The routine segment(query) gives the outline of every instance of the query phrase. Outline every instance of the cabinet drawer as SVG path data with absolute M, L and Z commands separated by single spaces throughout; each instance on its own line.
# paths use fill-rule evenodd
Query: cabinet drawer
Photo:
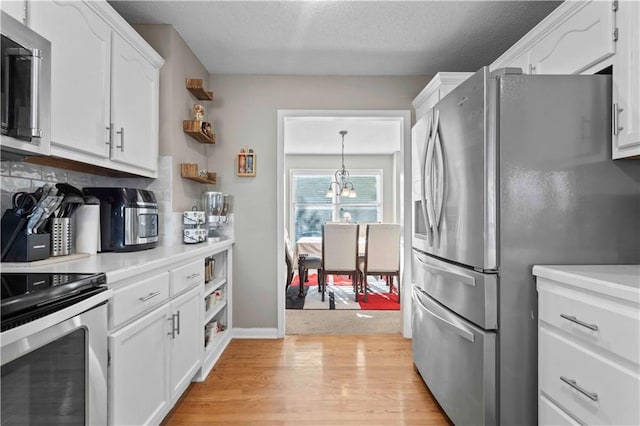
M 169 273 L 165 272 L 115 290 L 113 297 L 109 304 L 110 308 L 109 325 L 111 329 L 167 301 L 169 296 Z
M 540 320 L 559 328 L 579 339 L 612 352 L 627 359 L 637 364 L 640 357 L 640 319 L 637 308 L 633 308 L 624 304 L 554 285 L 552 281 L 539 279 L 539 316 Z
M 640 425 L 640 416 L 637 409 L 637 405 L 640 398 L 640 378 L 637 372 L 632 371 L 590 350 L 584 346 L 557 334 L 550 330 L 542 327 L 539 332 L 539 380 L 540 392 L 557 402 L 563 408 L 587 424 Z
M 543 396 L 540 396 L 539 405 L 539 420 L 538 424 L 541 426 L 580 426 L 580 423 L 574 420 L 555 404 Z
M 170 270 L 170 291 L 172 296 L 173 296 L 197 285 L 204 285 L 204 264 L 202 260 L 198 260 L 183 266 Z

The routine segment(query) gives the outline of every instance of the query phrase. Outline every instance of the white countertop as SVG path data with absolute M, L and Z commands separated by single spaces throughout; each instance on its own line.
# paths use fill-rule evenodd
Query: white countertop
M 47 265 L 35 266 L 29 264 L 5 263 L 1 265 L 2 271 L 8 273 L 19 272 L 48 272 L 105 273 L 107 278 L 107 284 L 112 284 L 118 281 L 155 269 L 175 263 L 183 262 L 193 258 L 210 255 L 227 249 L 234 243 L 234 239 L 226 239 L 218 242 L 207 242 L 190 245 L 185 244 L 165 246 L 161 245 L 155 248 L 141 251 L 118 253 L 107 252 L 75 260 Z
M 640 303 L 640 265 L 537 265 L 533 267 L 533 274 L 536 276 L 549 279 L 615 297 L 621 298 L 636 303 Z

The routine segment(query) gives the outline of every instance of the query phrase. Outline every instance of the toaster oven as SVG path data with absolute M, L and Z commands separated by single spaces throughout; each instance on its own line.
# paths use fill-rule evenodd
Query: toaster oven
M 154 193 L 148 190 L 129 188 L 120 188 L 90 187 L 83 190 L 85 194 L 97 197 L 100 201 L 100 225 L 101 251 L 109 251 L 124 252 L 142 250 L 155 247 L 159 240 L 158 205 Z

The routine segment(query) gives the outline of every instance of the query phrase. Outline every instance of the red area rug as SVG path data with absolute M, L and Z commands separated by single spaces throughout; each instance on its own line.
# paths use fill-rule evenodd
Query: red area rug
M 363 293 L 359 293 L 358 302 L 355 303 L 351 279 L 345 275 L 332 275 L 328 277 L 328 283 L 326 291 L 325 301 L 321 301 L 318 291 L 318 279 L 317 274 L 309 274 L 309 280 L 305 283 L 305 298 L 304 303 L 298 295 L 299 281 L 297 274 L 293 278 L 291 286 L 287 289 L 287 309 L 350 309 L 373 310 L 400 310 L 397 293 L 388 293 L 389 286 L 382 280 L 374 280 L 369 276 L 368 302 L 363 302 Z

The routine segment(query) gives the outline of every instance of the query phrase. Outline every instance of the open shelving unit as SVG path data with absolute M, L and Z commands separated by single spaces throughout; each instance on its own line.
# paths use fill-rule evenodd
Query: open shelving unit
M 206 177 L 199 174 L 198 167 L 197 163 L 181 163 L 181 177 L 190 180 L 201 183 L 208 184 L 216 184 L 216 173 L 212 173 L 208 172 Z
M 203 360 L 199 381 L 205 380 L 207 376 L 231 339 L 231 317 L 231 271 L 232 251 L 228 249 L 208 257 L 204 260 L 205 280 L 203 295 L 205 307 L 202 326 L 203 334 Z M 213 335 L 209 335 L 207 325 L 214 321 L 225 328 Z M 218 291 L 220 292 L 220 300 L 210 303 L 210 298 L 215 298 Z
M 210 91 L 206 91 L 204 88 L 202 79 L 186 79 L 186 88 L 199 100 L 206 100 L 210 101 L 214 99 L 214 94 Z
M 208 135 L 202 131 L 202 125 L 203 121 L 197 120 L 183 120 L 183 131 L 194 139 L 201 143 L 206 144 L 216 144 L 216 134 Z

